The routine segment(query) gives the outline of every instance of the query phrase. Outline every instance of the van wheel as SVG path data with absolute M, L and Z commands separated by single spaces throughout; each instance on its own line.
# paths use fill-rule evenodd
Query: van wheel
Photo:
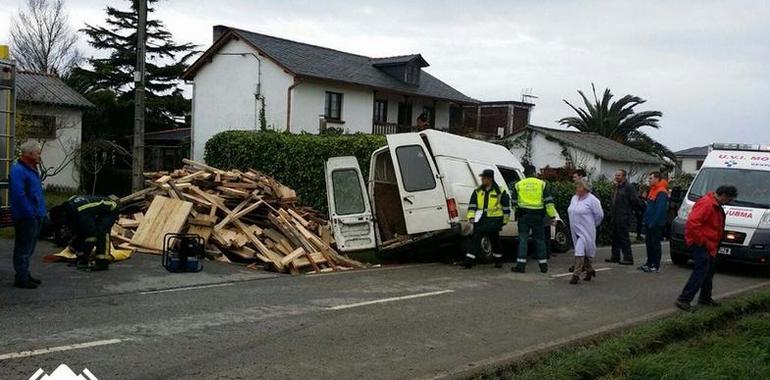
M 675 253 L 671 252 L 670 255 L 673 264 L 677 265 L 682 266 L 686 265 L 688 263 L 689 257 L 685 255 Z
M 571 248 L 570 235 L 569 231 L 565 223 L 561 222 L 557 223 L 555 233 L 551 242 L 553 251 L 561 253 L 566 252 Z
M 482 259 L 483 262 L 489 262 L 493 260 L 492 251 L 492 245 L 490 240 L 487 236 L 483 236 L 481 242 L 481 252 L 483 256 Z

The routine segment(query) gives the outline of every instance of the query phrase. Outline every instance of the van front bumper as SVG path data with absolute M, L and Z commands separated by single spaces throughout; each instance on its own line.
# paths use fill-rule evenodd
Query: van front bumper
M 718 254 L 717 260 L 735 262 L 753 265 L 766 265 L 770 266 L 770 229 L 757 229 L 748 245 L 740 245 L 724 244 L 723 248 L 729 248 L 729 254 Z M 672 223 L 672 227 L 670 243 L 670 250 L 672 254 L 677 255 L 692 257 L 693 253 L 691 248 L 687 246 L 684 240 L 684 233 L 685 221 L 677 217 Z

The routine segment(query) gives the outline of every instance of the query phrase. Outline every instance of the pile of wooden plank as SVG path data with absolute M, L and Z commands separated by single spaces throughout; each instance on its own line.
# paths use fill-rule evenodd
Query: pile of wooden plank
M 200 235 L 205 241 L 207 255 L 216 260 L 229 262 L 234 261 L 245 263 L 251 267 L 263 267 L 280 272 L 297 273 L 307 272 L 318 273 L 361 268 L 365 265 L 342 255 L 333 248 L 329 223 L 324 216 L 313 210 L 295 205 L 297 194 L 291 189 L 259 171 L 222 170 L 189 160 L 184 160 L 185 168 L 167 172 L 145 173 L 146 188 L 120 199 L 122 214 L 112 230 L 113 242 L 117 247 L 158 254 L 162 251 L 166 233 L 188 233 Z

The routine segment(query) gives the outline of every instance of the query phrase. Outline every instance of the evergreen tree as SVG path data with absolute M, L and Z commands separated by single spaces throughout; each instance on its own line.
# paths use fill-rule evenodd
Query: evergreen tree
M 93 57 L 87 60 L 89 67 L 77 67 L 67 78 L 68 83 L 83 93 L 99 106 L 102 116 L 109 114 L 109 119 L 97 117 L 91 118 L 94 124 L 88 128 L 91 136 L 120 138 L 131 133 L 133 122 L 134 85 L 133 78 L 136 63 L 138 8 L 138 0 L 127 0 L 131 5 L 126 11 L 109 5 L 106 9 L 106 26 L 87 25 L 82 31 L 88 36 L 90 46 L 108 53 L 104 58 Z M 174 128 L 174 117 L 181 117 L 191 109 L 191 102 L 183 97 L 179 78 L 188 65 L 190 58 L 197 53 L 196 46 L 190 43 L 176 44 L 162 22 L 150 17 L 155 8 L 148 7 L 146 55 L 146 131 Z M 152 5 L 158 0 L 147 0 Z

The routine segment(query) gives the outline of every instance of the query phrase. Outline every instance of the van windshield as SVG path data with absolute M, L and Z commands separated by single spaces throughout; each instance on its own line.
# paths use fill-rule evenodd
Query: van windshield
M 688 195 L 689 200 L 694 201 L 710 191 L 715 191 L 720 185 L 732 185 L 736 187 L 738 191 L 738 197 L 732 204 L 738 206 L 764 208 L 770 208 L 770 171 L 747 170 L 743 169 L 717 168 L 702 168 L 695 179 Z

